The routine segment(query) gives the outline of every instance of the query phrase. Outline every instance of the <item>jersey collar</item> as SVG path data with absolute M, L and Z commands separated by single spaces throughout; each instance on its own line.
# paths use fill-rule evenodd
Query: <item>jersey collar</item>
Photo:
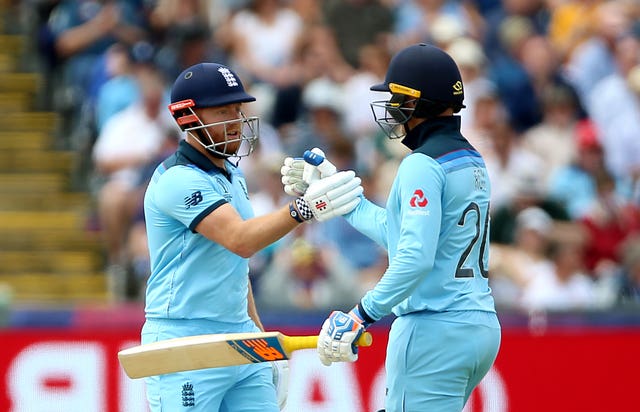
M 402 141 L 402 143 L 410 149 L 414 150 L 421 146 L 432 134 L 451 134 L 456 136 L 460 134 L 461 120 L 460 116 L 445 116 L 427 120 L 423 122 L 410 131 Z
M 178 153 L 183 156 L 187 159 L 193 164 L 199 168 L 207 172 L 217 171 L 223 174 L 228 178 L 230 177 L 229 173 L 224 169 L 217 166 L 208 158 L 206 156 L 184 140 L 179 142 Z

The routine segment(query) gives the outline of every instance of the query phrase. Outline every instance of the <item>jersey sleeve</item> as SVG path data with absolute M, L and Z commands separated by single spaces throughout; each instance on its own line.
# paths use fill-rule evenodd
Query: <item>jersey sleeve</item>
M 158 180 L 156 194 L 156 203 L 158 208 L 168 215 L 181 222 L 193 232 L 195 232 L 195 227 L 210 213 L 228 201 L 224 198 L 225 189 L 212 181 L 205 173 L 192 167 L 184 166 L 176 166 L 167 170 Z
M 442 168 L 432 159 L 422 154 L 412 154 L 404 159 L 400 166 L 390 197 L 390 205 L 387 209 L 387 213 L 398 213 L 394 220 L 399 222 L 398 238 L 394 242 L 393 250 L 389 250 L 389 266 L 376 286 L 363 297 L 362 306 L 369 316 L 377 320 L 389 314 L 395 306 L 407 299 L 418 285 L 429 273 L 433 267 L 441 225 L 442 213 L 442 195 L 445 178 Z
M 387 247 L 387 227 L 386 210 L 370 201 L 362 196 L 362 200 L 354 210 L 344 216 L 350 225 L 369 238 L 386 249 Z

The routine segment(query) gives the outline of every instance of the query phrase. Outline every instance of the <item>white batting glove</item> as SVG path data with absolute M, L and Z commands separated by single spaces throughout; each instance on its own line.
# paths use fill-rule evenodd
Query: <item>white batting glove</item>
M 321 362 L 326 366 L 330 366 L 332 362 L 355 362 L 358 358 L 358 348 L 356 342 L 365 329 L 363 325 L 355 318 L 346 313 L 339 311 L 334 311 L 323 323 L 319 336 L 317 346 L 318 354 Z
M 286 405 L 288 396 L 289 374 L 289 365 L 288 360 L 283 360 L 279 361 L 275 361 L 271 362 L 273 374 L 273 381 L 276 391 L 276 393 L 280 410 L 284 409 Z
M 304 168 L 306 163 L 303 158 L 298 158 L 286 157 L 283 165 L 281 168 L 281 181 L 284 186 L 284 190 L 288 195 L 296 197 L 303 196 L 309 185 L 302 179 Z
M 284 190 L 288 195 L 298 197 L 304 195 L 310 183 L 316 180 L 335 174 L 336 170 L 335 166 L 324 157 L 324 152 L 318 148 L 307 150 L 302 158 L 297 158 L 287 157 L 281 169 L 281 180 L 284 186 Z
M 314 217 L 319 221 L 324 221 L 351 212 L 360 202 L 363 191 L 360 178 L 355 176 L 355 172 L 351 171 L 341 171 L 331 176 L 312 182 L 309 186 L 305 194 L 302 198 L 306 203 Z
M 331 176 L 337 172 L 336 168 L 325 156 L 324 152 L 318 148 L 314 148 L 304 152 L 303 157 L 305 163 L 303 173 L 303 181 L 309 184 L 316 180 L 330 176 Z

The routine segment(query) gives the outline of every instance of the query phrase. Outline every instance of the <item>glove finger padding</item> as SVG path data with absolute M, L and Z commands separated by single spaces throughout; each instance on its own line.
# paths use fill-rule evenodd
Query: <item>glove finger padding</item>
M 355 176 L 355 172 L 351 171 L 343 171 L 314 182 L 308 188 L 306 193 L 303 197 L 311 209 L 314 216 L 318 221 L 322 221 L 351 212 L 360 202 L 363 191 L 360 178 Z
M 304 152 L 303 157 L 305 163 L 303 175 L 303 180 L 309 184 L 316 180 L 330 176 L 336 173 L 337 171 L 336 167 L 326 158 L 324 152 L 319 148 L 315 147 L 312 149 Z
M 303 195 L 306 191 L 308 184 L 303 179 L 303 175 L 306 162 L 301 158 L 296 158 L 286 157 L 280 171 L 282 176 L 281 181 L 284 186 L 284 190 L 288 195 L 297 197 Z

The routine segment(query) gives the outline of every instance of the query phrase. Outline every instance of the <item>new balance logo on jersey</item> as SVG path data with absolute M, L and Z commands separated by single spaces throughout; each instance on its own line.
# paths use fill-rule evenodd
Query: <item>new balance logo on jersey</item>
M 233 87 L 238 86 L 238 82 L 234 75 L 229 69 L 224 67 L 220 67 L 218 70 L 222 75 L 227 83 L 228 87 Z
M 190 207 L 198 205 L 203 199 L 203 195 L 202 197 L 201 191 L 197 191 L 191 194 L 191 195 L 184 198 L 186 209 L 189 209 Z
M 182 396 L 182 405 L 185 407 L 191 407 L 195 406 L 195 393 L 193 387 L 193 386 L 189 381 L 182 386 L 181 398 Z

